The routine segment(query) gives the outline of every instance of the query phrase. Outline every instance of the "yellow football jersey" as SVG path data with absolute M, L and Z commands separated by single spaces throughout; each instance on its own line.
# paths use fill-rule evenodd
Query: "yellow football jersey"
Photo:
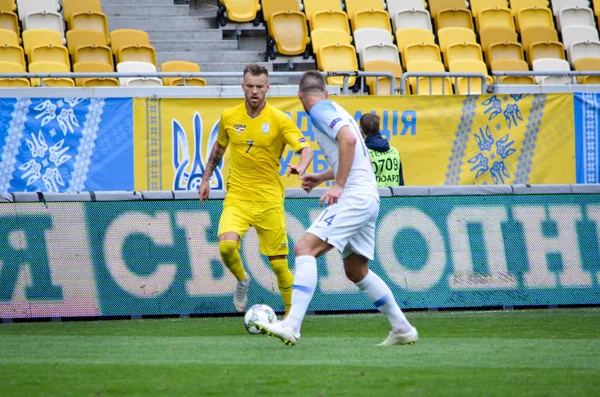
M 289 144 L 295 153 L 309 145 L 296 125 L 287 114 L 267 104 L 258 116 L 251 118 L 248 113 L 244 102 L 240 105 L 226 110 L 222 113 L 219 126 L 218 143 L 222 146 L 230 148 L 230 169 L 227 184 L 228 198 L 253 201 L 277 201 L 282 202 L 284 197 L 284 188 L 279 174 L 280 170 L 280 158 L 286 145 Z

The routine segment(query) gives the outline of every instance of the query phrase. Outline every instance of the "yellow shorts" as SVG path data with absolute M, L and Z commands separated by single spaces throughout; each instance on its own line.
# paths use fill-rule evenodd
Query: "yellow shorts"
M 260 246 L 260 253 L 267 256 L 288 255 L 288 242 L 286 230 L 285 214 L 283 204 L 267 202 L 259 202 L 236 200 L 224 200 L 223 211 L 220 219 L 218 235 L 230 232 L 236 232 L 242 239 L 246 232 L 250 227 L 254 227 L 258 235 Z

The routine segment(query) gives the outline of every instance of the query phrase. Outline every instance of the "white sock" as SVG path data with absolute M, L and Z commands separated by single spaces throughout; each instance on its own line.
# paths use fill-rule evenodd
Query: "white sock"
M 317 273 L 316 258 L 311 256 L 297 256 L 295 259 L 295 271 L 293 288 L 292 293 L 292 303 L 291 308 L 284 322 L 286 326 L 290 327 L 295 334 L 299 334 L 302 322 L 317 285 Z
M 390 289 L 382 279 L 376 274 L 369 270 L 366 277 L 356 284 L 367 296 L 371 302 L 375 305 L 380 312 L 386 316 L 390 323 L 394 332 L 405 333 L 411 331 L 412 327 L 401 310 L 396 302 Z

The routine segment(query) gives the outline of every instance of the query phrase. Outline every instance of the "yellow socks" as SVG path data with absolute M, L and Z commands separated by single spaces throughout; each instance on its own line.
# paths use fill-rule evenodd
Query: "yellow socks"
M 231 272 L 235 276 L 238 281 L 246 280 L 246 274 L 242 264 L 241 258 L 238 251 L 238 242 L 231 240 L 218 241 L 221 257 L 225 265 Z M 291 295 L 291 288 L 290 293 Z
M 278 287 L 280 291 L 285 308 L 286 317 L 291 307 L 292 295 L 292 289 L 294 280 L 294 276 L 289 269 L 287 259 L 275 259 L 270 261 L 271 267 L 277 278 L 278 282 Z

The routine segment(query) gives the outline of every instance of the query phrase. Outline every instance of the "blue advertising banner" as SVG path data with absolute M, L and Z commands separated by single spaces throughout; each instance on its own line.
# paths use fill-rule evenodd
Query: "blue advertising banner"
M 600 93 L 576 93 L 574 102 L 575 110 L 574 116 L 575 120 L 576 162 L 576 183 L 600 183 L 600 158 L 599 154 L 600 134 Z
M 71 192 L 101 190 L 133 190 L 133 138 L 132 99 L 76 98 L 47 99 L 41 98 L 27 98 L 7 99 L 0 99 L 0 193 L 32 191 L 55 192 Z

